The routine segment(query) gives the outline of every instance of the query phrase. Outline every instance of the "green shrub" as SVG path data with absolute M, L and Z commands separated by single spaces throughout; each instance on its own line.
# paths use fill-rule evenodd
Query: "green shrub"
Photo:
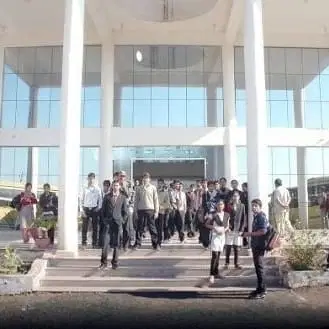
M 283 249 L 283 253 L 286 258 L 288 264 L 292 269 L 297 271 L 308 270 L 314 270 L 321 269 L 325 257 L 325 253 L 323 247 L 320 243 L 313 243 L 316 238 L 316 234 L 308 230 L 302 229 L 297 232 L 299 233 L 291 236 L 288 245 Z
M 5 274 L 16 274 L 20 269 L 23 265 L 23 263 L 19 256 L 17 254 L 14 248 L 8 247 L 7 247 L 1 255 L 0 253 L 0 273 Z

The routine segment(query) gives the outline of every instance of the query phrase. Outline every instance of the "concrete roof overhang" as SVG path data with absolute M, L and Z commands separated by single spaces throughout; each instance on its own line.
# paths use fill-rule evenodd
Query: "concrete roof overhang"
M 243 14 L 244 0 L 143 0 L 139 1 L 127 0 L 86 0 L 85 39 L 85 44 L 101 44 L 111 38 L 115 44 L 177 45 L 181 44 L 192 45 L 221 45 L 227 42 L 236 45 L 241 45 L 243 40 Z M 263 0 L 264 6 L 263 16 L 265 46 L 328 47 L 329 43 L 329 0 Z M 64 12 L 65 0 L 0 0 L 0 6 L 2 10 L 0 17 L 0 45 L 8 46 L 61 45 L 63 40 Z M 129 83 L 129 73 L 117 69 L 122 66 L 116 65 L 116 81 L 123 85 Z M 60 77 L 54 79 L 50 82 L 42 81 L 41 75 L 36 82 L 35 77 L 32 85 L 39 86 L 56 85 L 60 84 Z M 160 9 L 167 3 L 171 19 L 161 21 Z M 161 64 L 156 74 L 159 82 L 164 81 L 167 73 L 165 69 L 161 73 Z M 310 74 L 307 81 L 303 81 L 304 86 L 310 83 L 315 76 Z M 271 84 L 271 89 L 283 89 L 280 85 Z M 329 66 L 327 62 L 320 63 L 322 70 Z M 130 6 L 131 2 L 140 5 L 137 9 Z M 14 63 L 9 63 L 13 70 L 16 71 Z M 31 84 L 29 77 L 25 76 L 26 81 Z M 189 82 L 193 85 L 193 79 Z M 42 62 L 42 58 L 37 59 Z

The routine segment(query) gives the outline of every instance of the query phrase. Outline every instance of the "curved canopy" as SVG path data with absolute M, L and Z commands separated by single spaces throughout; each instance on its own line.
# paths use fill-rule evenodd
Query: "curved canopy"
M 212 10 L 218 0 L 143 0 L 139 1 L 133 0 L 115 0 L 116 5 L 123 9 L 133 17 L 139 20 L 155 22 L 169 22 L 185 20 L 200 16 Z

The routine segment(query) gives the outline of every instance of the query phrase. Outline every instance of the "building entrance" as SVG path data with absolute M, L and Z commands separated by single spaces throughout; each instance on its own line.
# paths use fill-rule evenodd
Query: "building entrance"
M 140 180 L 144 172 L 150 172 L 153 181 L 155 181 L 159 178 L 163 178 L 167 182 L 177 179 L 183 180 L 184 184 L 189 184 L 193 183 L 197 180 L 205 178 L 206 174 L 206 158 L 196 158 L 164 159 L 144 159 L 136 158 L 131 160 L 131 176 L 135 181 L 136 179 Z

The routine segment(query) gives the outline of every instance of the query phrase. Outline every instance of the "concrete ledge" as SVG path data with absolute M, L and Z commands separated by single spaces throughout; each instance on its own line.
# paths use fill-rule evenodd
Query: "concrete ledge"
M 40 285 L 40 281 L 44 278 L 48 261 L 43 259 L 36 259 L 32 264 L 30 271 L 26 274 L 1 275 L 0 276 L 0 295 L 12 295 L 26 293 L 35 291 L 39 289 Z
M 312 271 L 287 271 L 283 272 L 283 276 L 282 276 L 284 288 L 285 287 L 293 289 L 304 287 L 314 287 L 325 286 L 329 285 L 329 272 L 318 270 Z

